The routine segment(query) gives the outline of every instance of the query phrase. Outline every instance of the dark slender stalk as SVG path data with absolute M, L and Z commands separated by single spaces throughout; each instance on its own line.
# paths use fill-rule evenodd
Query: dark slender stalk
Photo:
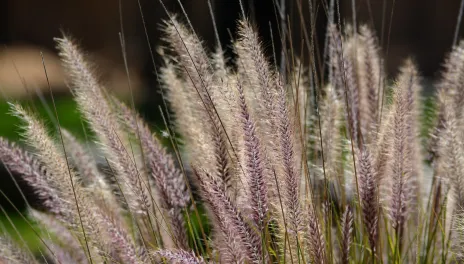
M 55 117 L 57 121 L 58 127 L 61 143 L 65 157 L 69 177 L 71 186 L 72 188 L 75 201 L 76 208 L 78 213 L 80 223 L 86 247 L 89 255 L 89 259 L 92 264 L 93 262 L 90 249 L 90 248 L 88 244 L 87 238 L 84 226 L 82 220 L 81 212 L 77 198 L 76 192 L 75 191 L 74 182 L 72 178 L 71 171 L 68 161 L 67 155 L 65 147 L 60 123 L 54 98 L 52 90 L 50 84 L 46 68 L 43 54 L 41 51 L 42 65 L 43 63 L 44 72 L 46 77 L 47 83 L 52 101 L 54 109 L 55 115 Z

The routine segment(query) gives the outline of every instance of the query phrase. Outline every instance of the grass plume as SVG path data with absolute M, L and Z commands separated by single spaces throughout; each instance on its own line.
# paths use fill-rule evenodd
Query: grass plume
M 463 259 L 462 220 L 464 201 L 463 157 L 464 127 L 463 102 L 464 42 L 454 48 L 445 63 L 437 94 L 437 119 L 429 135 L 421 135 L 421 75 L 411 59 L 406 60 L 392 87 L 386 82 L 381 48 L 375 32 L 365 25 L 353 26 L 329 25 L 327 35 L 327 57 L 317 68 L 313 60 L 308 66 L 293 54 L 285 56 L 286 72 L 279 72 L 267 56 L 254 24 L 244 16 L 237 24 L 237 38 L 230 46 L 235 55 L 230 59 L 220 46 L 210 53 L 203 41 L 174 14 L 162 26 L 165 45 L 158 50 L 165 64 L 159 68 L 159 80 L 173 115 L 173 124 L 166 124 L 171 146 L 164 146 L 161 139 L 134 109 L 113 96 L 98 79 L 89 55 L 82 52 L 75 41 L 66 36 L 55 40 L 78 107 L 93 133 L 91 140 L 98 146 L 96 154 L 87 147 L 93 142 L 82 142 L 61 127 L 49 132 L 42 121 L 20 104 L 11 103 L 11 111 L 23 121 L 23 137 L 27 147 L 0 138 L 0 160 L 18 182 L 31 188 L 39 204 L 28 207 L 28 216 L 38 224 L 42 243 L 41 251 L 49 263 L 394 263 L 447 263 Z M 26 248 L 16 246 L 7 235 L 0 238 L 0 263 L 40 263 Z M 434 174 L 430 190 L 422 185 L 428 174 Z M 423 161 L 424 150 L 430 150 L 432 166 Z M 97 155 L 101 156 L 106 164 L 98 164 Z

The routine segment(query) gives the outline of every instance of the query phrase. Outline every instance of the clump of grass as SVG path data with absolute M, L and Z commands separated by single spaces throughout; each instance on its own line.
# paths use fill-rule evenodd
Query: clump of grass
M 24 140 L 32 149 L 28 151 L 0 138 L 0 160 L 14 174 L 33 189 L 41 204 L 41 208 L 29 208 L 29 216 L 43 227 L 39 236 L 43 245 L 40 257 L 36 259 L 29 249 L 14 245 L 7 237 L 0 239 L 0 261 L 33 264 L 41 259 L 59 263 L 148 263 L 165 261 L 171 263 L 414 263 L 454 262 L 463 256 L 459 240 L 464 201 L 463 166 L 464 119 L 462 112 L 463 44 L 455 47 L 446 63 L 438 94 L 438 114 L 429 149 L 421 144 L 421 118 L 420 77 L 413 60 L 406 60 L 392 88 L 394 96 L 386 98 L 382 60 L 375 35 L 368 27 L 353 28 L 343 35 L 335 24 L 329 26 L 328 82 L 315 81 L 315 71 L 305 70 L 298 64 L 288 68 L 287 80 L 266 58 L 255 29 L 245 17 L 239 22 L 237 39 L 233 45 L 237 56 L 234 67 L 230 67 L 220 47 L 213 54 L 205 49 L 200 39 L 173 15 L 164 25 L 166 45 L 161 52 L 165 61 L 159 75 L 166 96 L 173 108 L 174 130 L 168 129 L 175 153 L 169 153 L 141 117 L 132 109 L 108 93 L 96 77 L 92 65 L 73 40 L 65 36 L 56 42 L 78 106 L 90 128 L 111 173 L 108 177 L 98 169 L 95 159 L 73 135 L 59 127 L 57 138 L 53 138 L 35 114 L 17 104 L 11 103 L 12 112 L 23 120 Z M 430 190 L 422 187 L 427 167 L 423 160 L 425 149 L 433 151 L 433 183 Z M 203 214 L 208 215 L 208 223 L 199 221 Z M 182 140 L 174 135 L 173 130 L 181 134 Z

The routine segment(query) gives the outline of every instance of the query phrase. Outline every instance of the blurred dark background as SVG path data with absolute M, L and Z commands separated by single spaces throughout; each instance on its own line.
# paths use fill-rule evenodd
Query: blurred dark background
M 40 53 L 43 53 L 51 87 L 56 98 L 62 125 L 79 134 L 82 126 L 69 93 L 55 49 L 53 38 L 61 36 L 61 31 L 71 34 L 89 54 L 98 67 L 98 73 L 108 88 L 123 98 L 129 98 L 130 92 L 125 71 L 119 34 L 123 29 L 132 89 L 137 106 L 144 116 L 158 128 L 162 128 L 158 106 L 161 100 L 149 50 L 153 50 L 156 66 L 162 64 L 155 49 L 162 44 L 160 30 L 162 20 L 168 17 L 158 0 L 139 0 L 143 14 L 151 47 L 148 46 L 137 0 L 41 0 L 0 0 L 0 135 L 14 140 L 18 139 L 17 120 L 8 114 L 7 100 L 27 101 L 37 107 L 39 113 L 45 116 L 49 115 L 46 105 L 50 98 Z M 343 24 L 351 23 L 354 10 L 358 24 L 367 23 L 376 30 L 384 54 L 386 59 L 388 77 L 394 76 L 398 67 L 407 56 L 415 58 L 421 72 L 429 83 L 436 78 L 444 57 L 452 45 L 461 0 L 356 0 L 354 8 L 352 0 L 340 0 L 340 19 Z M 304 29 L 310 31 L 310 20 L 315 19 L 317 52 L 322 53 L 327 18 L 323 4 L 331 0 L 312 0 L 312 12 L 307 0 L 286 0 L 286 12 L 291 30 L 290 38 L 296 54 L 303 50 L 302 58 L 309 55 L 301 45 L 305 35 Z M 243 0 L 245 11 L 256 22 L 269 58 L 272 54 L 271 42 L 279 55 L 281 47 L 278 31 L 279 24 L 276 3 L 282 0 Z M 211 0 L 221 43 L 231 55 L 230 45 L 240 13 L 239 0 Z M 215 45 L 215 37 L 207 0 L 180 0 L 197 33 L 210 49 Z M 0 172 L 0 188 L 21 210 L 23 206 L 22 200 L 6 172 Z M 183 17 L 178 0 L 163 0 L 168 10 Z M 11 204 L 0 195 L 0 205 L 13 210 Z M 275 34 L 271 40 L 270 26 Z
M 122 24 L 125 40 L 127 45 L 126 49 L 133 87 L 138 95 L 139 103 L 143 104 L 158 99 L 155 87 L 157 86 L 154 74 L 154 67 L 149 54 L 150 48 L 155 52 L 155 63 L 159 65 L 161 61 L 156 53 L 156 49 L 161 43 L 160 29 L 162 21 L 169 18 L 158 0 L 140 0 L 151 46 L 148 47 L 140 12 L 137 0 L 72 0 L 66 1 L 52 0 L 40 1 L 18 0 L 0 0 L 1 23 L 0 30 L 0 42 L 3 46 L 0 50 L 0 85 L 4 86 L 8 95 L 20 94 L 25 90 L 17 72 L 29 82 L 33 83 L 43 90 L 46 86 L 39 50 L 44 52 L 52 86 L 58 92 L 67 92 L 58 60 L 55 54 L 53 38 L 61 35 L 61 31 L 69 33 L 80 42 L 82 48 L 89 52 L 98 65 L 101 76 L 107 84 L 107 88 L 123 93 L 127 93 L 127 76 L 125 72 L 119 36 Z M 211 48 L 215 42 L 212 22 L 207 0 L 180 0 L 198 35 L 205 40 L 205 44 Z M 218 28 L 221 41 L 226 47 L 230 42 L 230 34 L 235 35 L 236 21 L 239 17 L 240 9 L 238 0 L 212 0 L 211 2 Z M 273 0 L 255 0 L 253 1 L 244 1 L 246 12 L 255 18 L 266 46 L 270 46 L 269 21 L 277 33 L 276 18 Z M 162 0 L 168 10 L 183 17 L 179 2 L 175 0 Z M 278 50 L 280 45 L 276 35 L 275 42 Z M 293 19 L 297 18 L 295 12 L 289 12 Z
M 128 91 L 119 37 L 122 23 L 133 86 L 137 93 L 150 96 L 139 96 L 140 102 L 156 100 L 153 68 L 145 35 L 137 0 L 69 0 L 65 1 L 55 0 L 34 1 L 30 0 L 0 0 L 0 85 L 5 96 L 20 96 L 25 91 L 19 75 L 29 84 L 44 89 L 46 85 L 39 51 L 44 53 L 52 88 L 59 92 L 67 92 L 62 73 L 55 52 L 53 38 L 61 35 L 61 31 L 72 34 L 99 65 L 100 74 L 110 89 L 123 93 Z M 396 1 L 392 14 L 393 0 L 355 0 L 355 10 L 358 24 L 366 23 L 374 27 L 381 42 L 384 54 L 387 50 L 389 26 L 391 25 L 387 63 L 388 74 L 393 75 L 404 57 L 413 56 L 419 64 L 422 74 L 428 77 L 434 77 L 441 64 L 445 52 L 449 50 L 452 42 L 461 0 L 406 0 Z M 273 26 L 275 49 L 280 50 L 275 2 L 280 0 L 243 0 L 246 13 L 255 19 L 270 57 L 272 55 L 269 24 Z M 204 39 L 207 46 L 211 47 L 215 44 L 213 29 L 207 0 L 180 0 L 199 35 Z M 236 23 L 240 13 L 238 0 L 211 0 L 221 40 L 224 46 L 230 43 L 229 31 L 234 35 Z M 286 14 L 290 22 L 294 51 L 299 54 L 301 41 L 304 37 L 301 24 L 310 30 L 309 24 L 310 20 L 308 0 L 286 0 Z M 144 14 L 152 51 L 160 44 L 160 22 L 168 17 L 158 0 L 139 0 Z M 325 10 L 321 5 L 331 0 L 312 0 L 319 43 L 323 40 L 326 18 Z M 341 23 L 350 23 L 353 9 L 351 0 L 340 0 Z M 178 0 L 163 0 L 168 10 L 181 15 Z M 155 53 L 156 64 L 160 62 Z

